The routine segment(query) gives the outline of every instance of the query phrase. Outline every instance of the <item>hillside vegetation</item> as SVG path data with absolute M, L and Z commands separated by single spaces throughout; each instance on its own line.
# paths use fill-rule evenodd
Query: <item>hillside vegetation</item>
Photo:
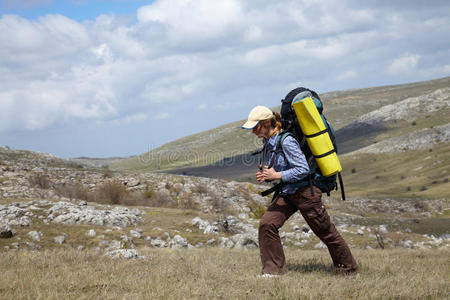
M 450 77 L 440 79 L 410 84 L 331 92 L 321 95 L 325 108 L 324 113 L 336 130 L 339 149 L 347 191 L 353 195 L 404 197 L 418 196 L 444 198 L 450 197 L 449 170 L 448 146 L 450 139 Z M 243 119 L 217 128 L 180 139 L 136 157 L 123 160 L 111 166 L 114 170 L 153 171 L 255 182 L 254 174 L 260 159 L 251 156 L 250 152 L 261 147 L 260 142 L 248 131 L 240 129 Z
M 449 294 L 448 280 L 450 239 L 449 130 L 449 87 L 448 78 L 425 83 L 335 93 L 346 104 L 356 100 L 355 117 L 339 127 L 342 149 L 341 155 L 347 200 L 342 202 L 339 191 L 322 200 L 333 222 L 348 244 L 361 268 L 361 273 L 350 276 L 336 276 L 326 247 L 313 233 L 299 213 L 294 214 L 280 230 L 280 237 L 287 256 L 287 274 L 279 278 L 261 278 L 258 245 L 258 223 L 271 199 L 258 193 L 268 186 L 252 183 L 256 160 L 248 164 L 248 152 L 232 157 L 239 145 L 247 145 L 246 152 L 257 146 L 254 139 L 242 135 L 236 139 L 235 133 L 248 134 L 238 128 L 240 121 L 173 142 L 160 148 L 168 164 L 171 160 L 170 147 L 184 155 L 199 150 L 203 156 L 189 158 L 196 163 L 203 158 L 209 165 L 152 172 L 139 168 L 135 170 L 111 170 L 103 164 L 116 159 L 92 161 L 88 158 L 65 160 L 44 153 L 0 147 L 0 266 L 2 273 L 0 284 L 0 299 L 59 299 L 63 298 L 148 299 L 196 299 L 200 298 L 289 299 L 447 299 Z M 364 95 L 386 96 L 391 91 L 394 101 L 364 105 Z M 206 155 L 223 149 L 232 156 L 214 162 Z M 425 93 L 403 98 L 406 90 Z M 175 164 L 181 166 L 187 161 L 180 158 Z M 206 177 L 185 176 L 197 173 Z

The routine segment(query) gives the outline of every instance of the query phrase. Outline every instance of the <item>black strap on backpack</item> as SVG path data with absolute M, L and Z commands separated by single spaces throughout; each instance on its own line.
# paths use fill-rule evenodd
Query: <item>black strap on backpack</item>
M 338 175 L 339 182 L 341 189 L 341 196 L 343 201 L 347 200 L 346 199 L 345 197 L 344 186 L 342 176 L 340 172 L 336 175 Z M 336 184 L 336 188 L 337 190 L 337 186 Z
M 283 154 L 282 155 L 286 161 L 286 157 L 282 148 L 282 143 L 286 137 L 291 136 L 295 138 L 292 133 L 288 132 L 282 132 L 277 142 L 275 149 L 270 151 L 271 152 L 273 153 L 270 160 L 268 168 L 272 168 L 275 162 L 276 156 L 279 153 Z M 282 189 L 286 184 L 285 182 L 280 181 L 280 182 L 276 184 L 272 187 L 266 190 L 261 192 L 261 196 L 266 196 L 272 193 L 274 193 L 274 194 L 272 198 L 272 202 L 278 196 Z M 312 181 L 310 181 L 312 192 Z
M 277 154 L 278 153 L 282 153 L 285 159 L 285 155 L 282 149 L 282 141 L 289 135 L 293 135 L 289 132 L 282 132 L 284 133 L 280 133 L 275 149 L 270 151 L 272 154 L 268 167 L 269 169 L 273 167 Z M 286 184 L 284 182 L 280 181 L 280 182 L 276 184 L 272 187 L 266 190 L 261 192 L 261 196 L 266 196 L 274 192 L 274 197 L 273 195 L 272 201 L 278 196 L 281 191 L 282 187 Z M 263 150 L 263 156 L 264 156 L 266 144 L 265 143 Z

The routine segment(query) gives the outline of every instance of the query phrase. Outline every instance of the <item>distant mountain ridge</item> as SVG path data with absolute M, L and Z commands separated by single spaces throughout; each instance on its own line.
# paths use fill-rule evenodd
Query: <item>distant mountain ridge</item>
M 437 113 L 442 116 L 432 122 L 434 126 L 446 124 L 445 115 L 448 111 L 448 97 L 450 85 L 450 76 L 439 79 L 415 83 L 339 91 L 322 94 L 320 96 L 324 103 L 324 113 L 337 132 L 340 152 L 345 153 L 357 150 L 376 142 L 376 137 L 384 132 L 399 134 L 395 128 L 404 127 L 406 119 L 395 125 L 395 116 L 390 117 L 389 113 L 402 112 L 411 117 L 411 113 L 414 109 L 414 102 L 421 107 L 429 100 L 433 101 L 433 110 L 419 110 L 416 114 L 419 119 L 427 113 Z M 253 161 L 249 154 L 261 146 L 260 142 L 254 137 L 250 131 L 242 130 L 240 127 L 244 120 L 235 122 L 179 139 L 145 153 L 132 158 L 121 160 L 110 167 L 115 170 L 168 171 L 183 168 L 201 168 L 207 166 L 221 165 L 230 160 L 238 161 L 237 165 Z M 378 122 L 374 122 L 376 115 L 384 115 L 386 120 L 382 119 Z M 424 129 L 419 125 L 412 129 L 417 130 Z M 279 111 L 279 106 L 272 109 Z M 439 103 L 444 104 L 439 108 Z

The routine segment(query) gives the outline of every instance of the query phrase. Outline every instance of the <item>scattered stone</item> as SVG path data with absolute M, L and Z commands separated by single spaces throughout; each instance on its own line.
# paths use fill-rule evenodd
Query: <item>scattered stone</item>
M 28 233 L 28 235 L 32 240 L 36 241 L 40 241 L 40 239 L 42 235 L 42 233 L 40 232 L 34 231 L 32 231 Z
M 108 241 L 102 240 L 100 242 L 99 240 L 98 246 L 101 247 L 108 247 L 110 243 Z
M 142 256 L 139 256 L 137 250 L 133 249 L 116 249 L 118 250 L 113 250 L 105 253 L 105 256 L 108 256 L 114 258 L 133 259 L 143 259 L 146 257 Z
M 379 225 L 379 232 L 384 234 L 388 233 L 388 231 L 386 225 Z
M 311 230 L 309 226 L 307 225 L 303 225 L 302 231 L 306 233 L 310 232 Z
M 66 238 L 65 235 L 58 235 L 60 236 L 56 236 L 54 239 L 54 240 L 56 244 L 61 244 L 65 243 Z
M 16 233 L 9 225 L 2 223 L 0 223 L 0 238 L 12 238 L 15 234 Z
M 209 234 L 213 233 L 217 234 L 219 232 L 219 228 L 217 226 L 213 225 L 212 226 L 209 222 L 198 217 L 196 217 L 192 220 L 191 224 L 194 226 L 198 226 L 198 227 L 201 231 L 202 229 L 204 234 Z
M 152 239 L 150 243 L 151 245 L 152 246 L 158 248 L 162 248 L 166 246 L 166 244 L 162 239 L 158 238 L 154 239 Z
M 94 229 L 90 229 L 87 233 L 88 236 L 91 237 L 96 237 L 96 231 Z
M 219 240 L 219 244 L 218 246 L 222 248 L 232 248 L 234 246 L 234 242 L 228 238 L 224 237 L 220 237 Z
M 254 235 L 250 234 L 235 234 L 237 235 L 233 235 L 231 238 L 235 245 L 235 248 L 254 248 L 254 249 L 258 248 L 258 241 L 256 237 Z
M 129 234 L 131 237 L 140 239 L 142 236 L 142 230 L 138 231 L 139 230 L 131 230 L 130 229 Z
M 314 248 L 317 249 L 327 249 L 327 246 L 321 241 L 315 245 Z
M 186 238 L 183 238 L 179 235 L 175 235 L 173 239 L 169 242 L 169 247 L 172 248 L 178 249 L 183 248 L 185 248 L 189 246 L 189 244 Z

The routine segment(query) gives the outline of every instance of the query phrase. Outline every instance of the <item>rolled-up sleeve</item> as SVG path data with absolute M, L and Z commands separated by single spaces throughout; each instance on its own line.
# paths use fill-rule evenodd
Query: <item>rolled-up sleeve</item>
M 288 170 L 281 171 L 282 181 L 285 182 L 295 182 L 300 180 L 306 177 L 309 173 L 309 167 L 305 156 L 301 150 L 299 144 L 293 136 L 289 136 L 284 139 L 282 145 L 283 151 L 288 164 Z

